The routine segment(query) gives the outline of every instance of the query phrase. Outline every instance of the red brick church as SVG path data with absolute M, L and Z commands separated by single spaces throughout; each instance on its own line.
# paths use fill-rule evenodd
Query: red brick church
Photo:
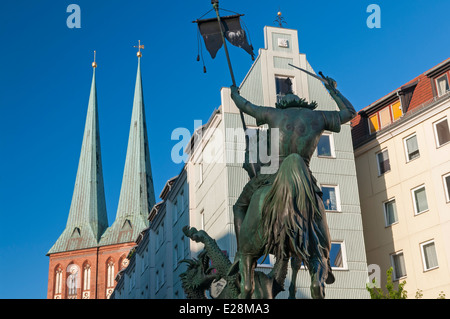
M 66 226 L 62 233 L 47 254 L 50 258 L 49 266 L 47 299 L 108 299 L 115 287 L 115 277 L 120 270 L 127 266 L 127 255 L 141 232 L 148 227 L 148 214 L 155 203 L 155 199 L 149 152 L 140 66 L 141 52 L 138 51 L 138 66 L 128 146 L 118 207 L 115 220 L 109 228 L 106 208 L 101 155 L 95 74 L 97 63 L 93 63 L 93 75 L 82 146 L 72 200 Z

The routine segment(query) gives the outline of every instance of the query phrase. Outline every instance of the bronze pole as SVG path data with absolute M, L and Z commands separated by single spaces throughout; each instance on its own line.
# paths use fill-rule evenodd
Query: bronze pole
M 227 45 L 225 39 L 219 12 L 219 1 L 217 0 L 211 0 L 211 2 L 216 13 L 217 18 L 219 25 L 221 35 L 227 60 L 233 85 L 237 87 L 233 71 L 229 54 Z M 247 128 L 244 117 L 243 113 L 240 109 L 239 111 L 241 120 L 245 134 L 246 146 L 246 150 L 250 149 L 249 148 L 249 138 L 247 134 L 246 135 Z M 249 163 L 253 172 L 254 176 L 256 176 L 256 170 L 253 164 L 254 163 Z

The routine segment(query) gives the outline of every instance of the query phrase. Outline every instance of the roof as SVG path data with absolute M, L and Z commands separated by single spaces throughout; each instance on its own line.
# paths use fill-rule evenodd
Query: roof
M 400 96 L 408 96 L 408 98 L 402 100 L 403 114 L 411 113 L 415 110 L 423 106 L 428 103 L 433 101 L 434 97 L 434 91 L 432 83 L 432 77 L 439 74 L 440 71 L 450 68 L 450 58 L 447 59 L 430 69 L 409 81 L 395 90 L 386 95 L 362 109 L 351 122 L 352 130 L 352 137 L 355 148 L 362 144 L 369 136 L 368 124 L 366 118 L 386 106 L 402 98 Z
M 94 68 L 85 126 L 80 156 L 73 195 L 68 218 L 66 226 L 63 232 L 48 253 L 49 254 L 66 251 L 83 249 L 97 246 L 100 237 L 108 226 L 105 198 L 101 156 L 96 85 Z
M 140 63 L 140 58 L 138 58 L 138 64 L 135 89 L 128 145 L 119 201 L 115 221 L 105 232 L 100 241 L 100 246 L 131 242 L 135 241 L 139 235 L 141 231 L 148 227 L 148 215 L 155 202 L 155 198 L 151 166 L 146 123 Z

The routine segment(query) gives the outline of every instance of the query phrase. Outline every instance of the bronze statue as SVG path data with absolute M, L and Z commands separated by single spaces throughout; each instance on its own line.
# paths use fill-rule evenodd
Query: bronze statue
M 238 250 L 235 260 L 229 273 L 231 274 L 239 268 L 240 278 L 240 298 L 251 298 L 254 290 L 254 271 L 258 258 L 273 253 L 278 260 L 288 261 L 292 256 L 295 262 L 294 273 L 299 269 L 301 260 L 309 270 L 311 278 L 311 294 L 313 298 L 325 298 L 324 283 L 330 284 L 334 282 L 329 257 L 331 244 L 324 206 L 322 200 L 322 193 L 309 167 L 310 160 L 324 131 L 340 132 L 341 125 L 351 120 L 357 114 L 350 102 L 336 89 L 337 85 L 333 79 L 326 77 L 325 85 L 340 111 L 322 111 L 314 110 L 318 104 L 314 102 L 310 103 L 289 92 L 276 104 L 276 108 L 257 106 L 244 99 L 235 85 L 231 86 L 231 96 L 237 107 L 243 112 L 255 118 L 258 125 L 267 124 L 270 130 L 279 129 L 279 149 L 278 160 L 280 165 L 277 174 L 263 174 L 259 172 L 251 177 L 233 208 Z

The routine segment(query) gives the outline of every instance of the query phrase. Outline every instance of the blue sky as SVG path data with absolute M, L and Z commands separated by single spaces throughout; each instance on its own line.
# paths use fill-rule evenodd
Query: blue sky
M 220 88 L 231 84 L 223 49 L 213 61 L 207 52 L 203 51 L 208 72 L 204 75 L 201 63 L 197 62 L 197 30 L 192 22 L 212 8 L 209 0 L 183 1 L 97 1 L 1 0 L 0 5 L 0 247 L 1 264 L 0 298 L 46 298 L 48 267 L 47 252 L 65 227 L 71 200 L 81 146 L 92 74 L 93 50 L 97 51 L 97 86 L 103 167 L 109 224 L 113 222 L 116 213 L 126 152 L 137 64 L 135 44 L 141 39 L 143 45 L 142 71 L 149 141 L 156 195 L 160 193 L 165 181 L 179 173 L 181 166 L 171 161 L 170 152 L 176 141 L 171 141 L 171 133 L 176 127 L 194 128 L 194 120 L 207 121 L 212 111 L 220 105 Z M 273 25 L 278 9 L 282 11 L 287 27 L 299 30 L 300 52 L 305 53 L 314 70 L 320 70 L 336 80 L 341 91 L 359 110 L 449 57 L 450 49 L 448 15 L 450 4 L 448 0 L 389 1 L 385 0 L 331 1 L 266 0 L 252 1 L 221 0 L 220 7 L 242 13 L 256 53 L 264 47 L 263 26 Z M 237 82 L 241 82 L 253 62 L 244 51 L 230 46 L 230 53 Z M 81 7 L 81 29 L 69 29 L 66 24 L 67 6 L 73 2 Z M 381 7 L 381 29 L 369 29 L 366 24 L 367 6 L 373 2 Z

